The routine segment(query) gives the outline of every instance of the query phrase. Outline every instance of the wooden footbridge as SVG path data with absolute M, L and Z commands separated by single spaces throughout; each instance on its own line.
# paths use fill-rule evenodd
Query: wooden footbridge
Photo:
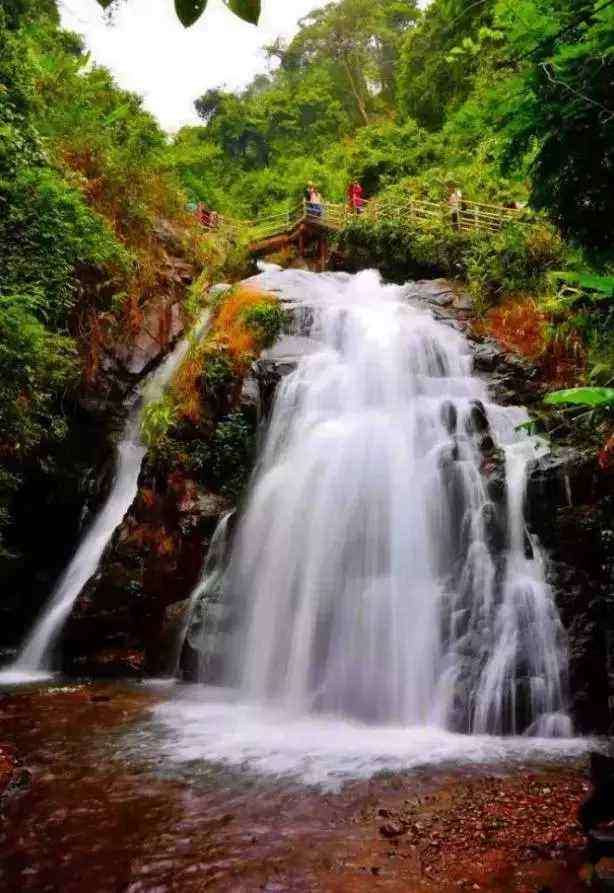
M 435 225 L 444 225 L 463 231 L 498 232 L 511 223 L 528 223 L 528 216 L 526 210 L 463 200 L 460 209 L 453 208 L 446 202 L 435 202 L 409 197 L 404 204 L 394 204 L 381 199 L 364 202 L 359 212 L 343 204 L 325 203 L 320 207 L 305 202 L 289 210 L 254 220 L 241 220 L 219 217 L 216 226 L 227 231 L 246 233 L 250 241 L 250 252 L 256 256 L 264 256 L 281 250 L 290 245 L 295 245 L 302 256 L 308 245 L 318 244 L 318 253 L 323 269 L 327 262 L 331 234 L 339 233 L 357 219 L 401 221 L 426 229 Z

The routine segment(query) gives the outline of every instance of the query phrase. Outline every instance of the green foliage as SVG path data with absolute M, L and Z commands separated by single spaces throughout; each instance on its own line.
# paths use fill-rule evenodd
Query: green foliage
M 207 5 L 207 0 L 175 0 L 175 7 L 178 18 L 185 27 L 190 27 L 198 20 L 204 11 Z M 106 4 L 106 0 L 102 1 Z
M 479 306 L 485 307 L 495 302 L 504 293 L 514 292 L 545 293 L 548 287 L 548 272 L 561 263 L 564 247 L 553 229 L 542 224 L 531 226 L 508 226 L 496 233 L 476 231 L 457 231 L 446 221 L 417 226 L 406 219 L 383 219 L 376 223 L 358 218 L 343 232 L 340 248 L 353 258 L 357 267 L 378 266 L 387 277 L 402 281 L 411 276 L 444 276 L 465 278 Z
M 344 198 L 350 169 L 345 155 L 351 151 L 350 139 L 361 126 L 373 123 L 374 131 L 369 179 L 376 185 L 395 167 L 408 133 L 396 136 L 395 160 L 386 159 L 385 141 L 394 134 L 378 117 L 389 114 L 395 91 L 395 66 L 402 38 L 417 16 L 414 0 L 343 0 L 307 15 L 297 36 L 288 47 L 279 43 L 267 48 L 268 55 L 281 63 L 271 76 L 259 76 L 240 96 L 213 88 L 195 103 L 206 127 L 185 129 L 179 133 L 170 152 L 182 181 L 194 196 L 218 208 L 223 213 L 249 218 L 287 208 L 288 201 L 294 203 L 302 198 L 307 180 L 317 181 L 326 196 L 340 200 Z M 353 154 L 359 168 L 363 162 L 359 148 Z
M 188 326 L 192 325 L 198 320 L 206 305 L 206 290 L 208 281 L 205 273 L 202 273 L 190 286 L 183 304 L 183 310 L 184 318 Z
M 7 210 L 0 220 L 0 267 L 3 271 L 2 288 L 7 289 L 40 288 L 46 295 L 45 318 L 53 326 L 66 324 L 78 296 L 78 287 L 74 275 L 76 269 L 99 268 L 106 267 L 110 271 L 127 267 L 127 254 L 115 240 L 104 220 L 86 206 L 80 193 L 54 170 L 44 166 L 19 166 L 12 178 L 0 182 L 0 199 Z
M 227 4 L 230 10 L 244 20 L 257 25 L 261 14 L 261 0 L 227 0 Z
M 263 347 L 270 347 L 279 337 L 287 321 L 285 312 L 278 302 L 272 303 L 268 302 L 250 307 L 244 314 L 243 318 L 247 326 L 256 332 Z
M 2 432 L 3 452 L 9 451 L 15 457 L 26 456 L 45 439 L 61 439 L 64 433 L 64 421 L 57 412 L 56 397 L 76 384 L 78 371 L 75 346 L 72 339 L 50 331 L 39 318 L 45 303 L 43 293 L 39 291 L 28 295 L 16 294 L 0 295 L 0 428 Z
M 524 0 L 519 9 L 516 0 L 499 0 L 496 11 L 513 53 L 525 52 L 527 43 L 525 14 L 530 17 L 534 34 L 534 49 L 511 80 L 513 87 L 499 122 L 505 141 L 504 159 L 510 167 L 522 162 L 525 153 L 531 152 L 532 201 L 535 207 L 545 209 L 564 232 L 591 249 L 611 246 L 614 233 L 614 200 L 611 187 L 611 171 L 614 164 L 614 108 L 612 104 L 614 8 L 598 2 L 589 3 L 580 8 L 573 2 L 549 3 L 544 0 L 530 5 Z
M 563 390 L 552 392 L 545 397 L 544 402 L 550 405 L 581 405 L 594 407 L 605 406 L 614 406 L 614 388 L 590 387 L 583 387 Z
M 167 394 L 144 407 L 142 416 L 141 435 L 144 443 L 154 450 L 162 448 L 169 434 L 177 419 L 174 402 L 171 396 Z
M 480 58 L 477 51 L 459 53 L 454 51 L 459 43 L 466 49 L 473 49 L 481 27 L 492 22 L 494 0 L 470 4 L 460 0 L 433 0 L 424 13 L 417 27 L 408 31 L 403 42 L 397 80 L 399 105 L 402 113 L 429 130 L 438 130 L 443 126 L 447 118 L 470 95 L 473 80 L 478 70 Z
M 168 171 L 167 138 L 137 97 L 118 89 L 108 72 L 90 66 L 79 37 L 61 31 L 54 0 L 7 0 L 0 12 L 0 430 L 0 526 L 9 524 L 11 504 L 19 498 L 20 479 L 44 466 L 78 416 L 76 397 L 80 383 L 98 363 L 96 334 L 110 329 L 123 336 L 124 300 L 129 297 L 133 306 L 158 283 L 160 247 L 153 232 L 163 218 L 179 235 L 185 216 L 185 199 L 174 175 Z
M 202 384 L 205 395 L 218 400 L 234 379 L 234 370 L 232 361 L 223 347 L 215 344 L 210 343 L 203 355 L 202 370 Z
M 235 500 L 239 498 L 246 486 L 253 466 L 255 451 L 255 436 L 251 425 L 241 412 L 237 411 L 229 415 L 218 424 L 211 447 L 210 458 L 210 474 L 214 482 L 224 494 Z
M 209 282 L 238 279 L 244 277 L 249 266 L 249 234 L 231 230 L 225 231 L 224 229 L 204 235 L 201 240 L 200 251 L 200 258 Z
M 576 287 L 575 294 L 576 301 L 585 298 L 594 301 L 605 300 L 614 298 L 614 276 L 599 276 L 591 272 L 555 271 L 549 277 L 554 284 L 561 283 Z

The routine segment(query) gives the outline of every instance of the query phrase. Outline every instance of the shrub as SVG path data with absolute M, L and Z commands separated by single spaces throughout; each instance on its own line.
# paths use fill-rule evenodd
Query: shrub
M 255 436 L 250 424 L 241 412 L 237 411 L 229 415 L 218 424 L 211 447 L 211 466 L 210 471 L 213 482 L 224 494 L 234 499 L 238 499 L 247 484 L 253 464 L 255 448 Z
M 25 457 L 45 439 L 61 439 L 65 431 L 65 423 L 59 399 L 65 391 L 76 384 L 78 376 L 76 345 L 71 338 L 49 331 L 39 317 L 44 313 L 45 301 L 41 290 L 28 294 L 0 294 L 0 432 L 0 453 L 6 456 Z
M 149 447 L 155 450 L 161 448 L 168 437 L 170 431 L 177 420 L 176 409 L 171 395 L 165 395 L 146 406 L 143 411 L 141 432 L 143 440 Z
M 262 347 L 269 347 L 278 339 L 286 321 L 286 315 L 282 307 L 277 302 L 273 303 L 269 301 L 246 308 L 243 318 L 246 325 L 257 333 L 258 339 Z
M 472 231 L 456 231 L 444 220 L 418 226 L 401 217 L 374 222 L 367 219 L 353 221 L 342 233 L 340 247 L 353 267 L 378 266 L 386 277 L 399 281 L 414 277 L 440 275 L 464 278 L 477 302 L 483 309 L 497 302 L 503 294 L 512 292 L 545 293 L 548 287 L 548 273 L 560 265 L 564 257 L 564 245 L 554 230 L 544 224 L 507 226 L 499 232 Z

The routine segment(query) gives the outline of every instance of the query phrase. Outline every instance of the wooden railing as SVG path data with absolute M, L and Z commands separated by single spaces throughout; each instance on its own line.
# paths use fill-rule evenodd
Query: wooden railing
M 320 207 L 306 202 L 284 211 L 254 220 L 241 220 L 219 216 L 212 227 L 231 232 L 243 231 L 252 243 L 263 241 L 275 235 L 291 232 L 302 222 L 317 224 L 329 229 L 342 230 L 358 217 L 372 221 L 387 220 L 405 221 L 416 224 L 445 224 L 463 231 L 479 230 L 497 232 L 510 223 L 528 223 L 527 212 L 519 209 L 463 200 L 459 208 L 452 207 L 446 202 L 436 202 L 410 197 L 402 204 L 379 199 L 361 203 L 360 210 L 354 210 L 346 204 L 336 203 L 323 203 Z

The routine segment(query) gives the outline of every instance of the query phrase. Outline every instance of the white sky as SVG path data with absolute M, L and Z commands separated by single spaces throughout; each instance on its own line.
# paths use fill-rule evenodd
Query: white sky
M 184 29 L 175 17 L 173 0 L 132 0 L 119 6 L 110 26 L 96 0 L 59 0 L 63 26 L 83 35 L 95 61 L 111 70 L 121 86 L 143 95 L 147 108 L 155 114 L 165 129 L 174 131 L 184 124 L 197 121 L 193 101 L 211 87 L 225 85 L 232 89 L 246 86 L 255 74 L 267 70 L 261 47 L 279 36 L 290 37 L 296 32 L 298 20 L 312 10 L 325 5 L 326 0 L 264 0 L 262 20 L 258 28 L 242 22 L 228 11 L 221 0 L 209 0 L 209 6 L 202 19 L 190 29 Z

